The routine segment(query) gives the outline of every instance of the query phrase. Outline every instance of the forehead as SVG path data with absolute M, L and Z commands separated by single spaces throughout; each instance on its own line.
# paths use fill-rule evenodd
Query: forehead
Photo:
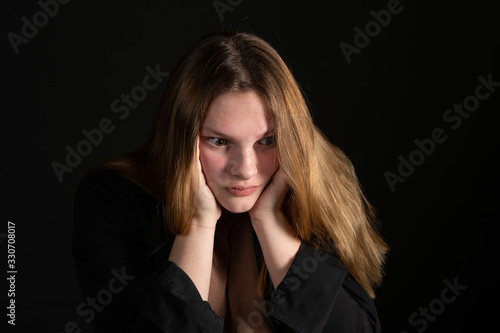
M 205 120 L 202 127 L 202 131 L 209 130 L 214 130 L 218 132 L 233 136 L 246 135 L 253 135 L 257 136 L 272 129 L 273 123 L 266 109 L 265 104 L 260 96 L 254 91 L 246 91 L 244 92 L 231 92 L 223 94 L 217 97 L 210 103 Z

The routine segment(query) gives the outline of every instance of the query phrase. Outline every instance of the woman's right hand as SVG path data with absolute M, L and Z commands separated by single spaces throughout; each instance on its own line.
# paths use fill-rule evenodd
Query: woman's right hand
M 192 165 L 191 170 L 192 174 L 191 181 L 191 185 L 194 189 L 198 188 L 196 206 L 194 214 L 186 229 L 183 233 L 176 235 L 169 257 L 169 260 L 174 263 L 188 275 L 195 285 L 203 300 L 207 301 L 210 287 L 210 280 L 213 262 L 214 237 L 216 224 L 221 214 L 221 210 L 220 206 L 212 192 L 206 183 L 199 158 L 199 137 L 197 143 L 197 160 Z
M 198 198 L 193 220 L 199 225 L 215 228 L 217 221 L 221 215 L 221 209 L 213 193 L 206 183 L 199 156 L 200 154 L 199 146 L 200 142 L 198 136 L 197 145 L 197 161 L 194 165 L 193 171 L 195 174 L 192 181 L 197 180 L 198 184 L 193 184 L 195 188 L 198 187 Z

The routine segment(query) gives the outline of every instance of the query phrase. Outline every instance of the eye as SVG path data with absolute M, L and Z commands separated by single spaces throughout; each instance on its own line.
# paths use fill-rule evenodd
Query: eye
M 223 146 L 227 144 L 227 140 L 225 139 L 213 137 L 209 138 L 208 137 L 209 142 L 218 147 L 219 147 Z
M 274 145 L 275 141 L 275 136 L 271 136 L 264 138 L 261 140 L 260 141 L 261 144 L 266 146 L 270 146 Z

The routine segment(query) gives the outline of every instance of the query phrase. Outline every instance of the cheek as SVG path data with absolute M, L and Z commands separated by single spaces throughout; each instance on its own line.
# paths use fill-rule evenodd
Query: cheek
M 200 160 L 202 167 L 203 172 L 205 176 L 207 184 L 221 183 L 221 178 L 223 178 L 225 167 L 226 165 L 224 157 L 219 154 L 214 153 L 207 150 L 200 149 Z
M 260 166 L 261 173 L 264 177 L 269 179 L 275 173 L 278 168 L 277 156 L 274 152 L 272 153 L 268 153 L 261 157 L 260 162 L 261 168 Z

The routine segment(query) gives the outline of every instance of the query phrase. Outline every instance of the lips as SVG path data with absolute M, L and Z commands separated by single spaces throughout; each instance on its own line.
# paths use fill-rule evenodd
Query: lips
M 226 187 L 226 190 L 230 192 L 232 194 L 236 196 L 242 197 L 251 195 L 253 193 L 257 190 L 259 186 L 232 186 L 230 187 Z

